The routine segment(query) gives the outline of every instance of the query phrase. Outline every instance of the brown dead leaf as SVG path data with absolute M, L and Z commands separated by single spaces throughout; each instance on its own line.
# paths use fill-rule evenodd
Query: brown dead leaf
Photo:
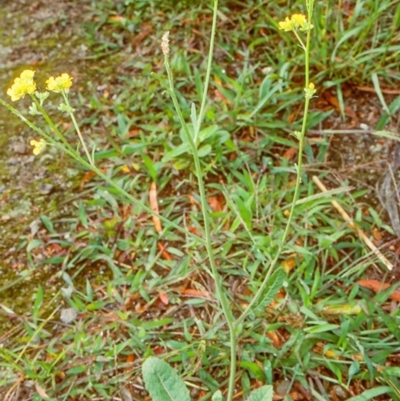
M 159 213 L 158 201 L 157 196 L 157 187 L 155 182 L 152 182 L 150 187 L 149 196 L 150 206 L 153 211 L 157 213 Z M 152 216 L 153 222 L 153 223 L 157 232 L 160 233 L 162 230 L 162 226 L 160 218 L 154 215 Z
M 49 399 L 50 397 L 46 394 L 45 390 L 41 387 L 39 383 L 35 382 L 35 387 L 40 397 L 44 399 Z
M 225 204 L 225 198 L 221 195 L 216 195 L 218 196 L 213 196 L 208 198 L 208 202 L 210 206 L 214 212 L 222 212 L 224 208 Z
M 273 343 L 275 347 L 279 349 L 281 346 L 281 341 L 277 333 L 277 331 L 268 331 L 266 334 L 267 337 L 272 340 Z
M 303 258 L 301 255 L 297 254 L 292 254 L 284 260 L 281 264 L 282 268 L 287 275 L 293 268 L 297 266 L 298 261 L 302 262 Z
M 383 236 L 381 232 L 380 233 L 379 229 L 375 228 L 372 230 L 372 234 L 375 240 L 380 241 L 382 240 Z
M 153 26 L 149 24 L 142 24 L 141 27 L 141 32 L 133 37 L 132 44 L 133 48 L 137 47 L 151 34 L 153 30 Z
M 190 297 L 207 299 L 211 299 L 210 294 L 206 291 L 201 291 L 194 289 L 182 289 L 181 292 L 182 295 Z
M 125 17 L 118 15 L 114 15 L 114 16 L 109 17 L 110 21 L 119 22 L 123 22 L 127 19 Z
M 159 250 L 160 250 L 162 255 L 165 260 L 172 260 L 172 258 L 170 254 L 166 250 L 167 245 L 165 245 L 159 242 L 157 245 Z
M 361 286 L 372 290 L 376 293 L 378 293 L 385 290 L 391 286 L 391 285 L 387 283 L 383 283 L 377 280 L 365 279 L 367 280 L 360 280 L 356 282 Z M 395 301 L 400 301 L 400 290 L 396 289 L 390 296 L 390 300 L 391 299 Z
M 294 147 L 292 147 L 285 151 L 285 154 L 284 152 L 283 157 L 289 161 L 292 160 L 297 153 L 298 152 L 298 148 Z
M 328 90 L 323 93 L 324 98 L 338 111 L 340 110 L 339 99 L 338 101 L 337 97 L 332 94 L 331 94 L 329 90 Z M 353 109 L 352 109 L 348 106 L 344 106 L 344 111 L 345 115 L 352 118 L 356 121 L 358 121 L 358 118 L 356 114 Z
M 168 305 L 169 303 L 169 298 L 167 293 L 163 291 L 159 291 L 159 298 L 164 305 Z
M 215 98 L 222 101 L 226 104 L 231 106 L 232 105 L 233 105 L 232 101 L 225 97 L 220 91 L 216 89 L 214 92 Z

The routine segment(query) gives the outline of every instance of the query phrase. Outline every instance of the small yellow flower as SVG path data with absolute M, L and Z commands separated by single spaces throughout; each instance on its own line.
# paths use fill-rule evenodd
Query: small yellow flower
M 22 98 L 27 94 L 33 94 L 36 90 L 36 84 L 33 79 L 35 71 L 31 70 L 24 70 L 20 75 L 20 77 L 15 78 L 13 85 L 7 90 L 7 94 L 10 96 L 12 101 L 16 101 Z
M 309 83 L 308 88 L 304 88 L 305 94 L 306 99 L 311 99 L 312 97 L 316 92 L 315 86 L 313 82 Z
M 305 31 L 306 32 L 312 29 L 313 25 L 308 22 L 307 21 L 306 16 L 302 14 L 293 14 L 290 18 L 286 17 L 285 21 L 279 22 L 279 28 L 280 30 L 289 31 L 293 31 L 299 28 L 301 31 Z
M 34 155 L 39 155 L 46 146 L 47 144 L 46 142 L 42 137 L 39 141 L 33 140 L 30 141 L 30 144 L 34 147 L 33 152 Z
M 51 76 L 46 82 L 48 91 L 58 92 L 57 93 L 64 91 L 67 93 L 69 92 L 69 89 L 72 85 L 72 79 L 74 79 L 67 74 L 68 73 L 64 73 L 59 76 L 55 78 Z
M 292 31 L 294 27 L 294 24 L 292 20 L 287 17 L 286 17 L 285 21 L 283 21 L 279 22 L 279 29 L 281 30 L 288 31 Z
M 298 26 L 302 26 L 306 23 L 306 19 L 305 15 L 301 14 L 294 14 L 293 16 L 292 14 L 291 20 Z

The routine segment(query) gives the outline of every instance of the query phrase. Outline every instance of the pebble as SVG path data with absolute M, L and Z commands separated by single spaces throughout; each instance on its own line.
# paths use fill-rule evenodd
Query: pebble
M 38 190 L 41 194 L 46 195 L 50 194 L 54 189 L 54 186 L 50 184 L 42 183 L 41 183 L 38 188 Z
M 26 154 L 28 150 L 28 149 L 25 143 L 24 142 L 20 142 L 13 145 L 13 150 L 15 153 L 22 154 Z

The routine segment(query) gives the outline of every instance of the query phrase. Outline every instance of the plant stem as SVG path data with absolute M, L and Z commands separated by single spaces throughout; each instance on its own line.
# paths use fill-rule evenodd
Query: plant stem
M 167 54 L 164 61 L 168 77 L 170 95 L 179 119 L 182 126 L 191 149 L 194 162 L 200 197 L 203 218 L 205 241 L 205 245 L 213 277 L 215 282 L 216 294 L 219 301 L 229 329 L 230 341 L 230 369 L 228 389 L 227 401 L 232 401 L 233 398 L 236 374 L 236 346 L 237 342 L 233 315 L 222 283 L 222 279 L 219 273 L 216 265 L 212 243 L 210 218 L 207 212 L 208 208 L 203 177 L 203 173 L 199 156 L 197 150 L 197 137 L 200 130 L 202 121 L 204 116 L 206 100 L 207 100 L 209 79 L 212 65 L 218 6 L 218 0 L 214 0 L 213 17 L 208 61 L 200 112 L 197 120 L 197 124 L 194 128 L 194 135 L 192 136 L 184 119 L 175 91 L 173 80 L 173 75 L 169 63 Z
M 70 151 L 74 151 L 74 150 L 62 134 L 58 129 L 56 125 L 55 125 L 46 111 L 40 103 L 39 103 L 37 99 L 34 95 L 30 95 L 37 108 L 38 109 L 48 125 L 53 131 L 57 136 Z
M 80 130 L 79 125 L 78 125 L 74 115 L 72 107 L 71 107 L 67 96 L 64 90 L 63 89 L 62 93 L 64 100 L 70 111 L 69 114 L 74 125 L 76 131 L 79 137 L 81 143 L 83 147 L 90 164 L 94 167 L 94 161 L 87 147 Z
M 304 145 L 304 138 L 306 130 L 307 121 L 310 99 L 307 95 L 305 97 L 304 115 L 303 118 L 301 131 L 298 138 L 299 142 L 296 183 L 289 216 L 275 256 L 271 263 L 267 273 L 260 287 L 249 304 L 234 323 L 235 327 L 238 327 L 244 320 L 258 302 L 261 295 L 264 291 L 280 257 L 285 243 L 287 239 L 290 230 L 297 201 L 299 197 L 303 159 L 302 157 Z M 306 46 L 303 49 L 305 53 L 305 88 L 308 88 L 310 83 L 309 76 L 309 52 L 310 46 L 311 30 L 307 30 Z M 310 22 L 312 13 L 312 4 L 308 11 L 308 16 Z

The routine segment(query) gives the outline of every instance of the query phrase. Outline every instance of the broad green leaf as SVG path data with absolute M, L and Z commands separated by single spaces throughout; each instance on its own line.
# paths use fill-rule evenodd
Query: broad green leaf
M 203 157 L 207 156 L 210 152 L 211 154 L 212 149 L 211 145 L 207 144 L 198 149 L 198 157 L 202 158 Z
M 272 275 L 268 283 L 267 287 L 261 296 L 258 302 L 256 307 L 257 309 L 264 308 L 273 301 L 275 296 L 281 288 L 286 278 L 286 275 L 282 269 L 278 268 Z
M 146 389 L 149 393 L 153 401 L 190 401 L 190 394 L 183 381 L 169 364 L 162 360 L 155 357 L 149 357 L 144 363 L 142 367 L 142 373 Z
M 251 392 L 250 396 L 248 397 L 247 401 L 272 401 L 273 393 L 273 388 L 271 385 L 267 385 L 262 387 Z
M 224 401 L 224 399 L 221 391 L 219 390 L 215 392 L 212 397 L 212 401 Z
M 168 162 L 175 159 L 177 157 L 190 152 L 190 144 L 188 143 L 183 143 L 175 148 L 165 153 L 165 154 L 162 159 L 162 162 Z
M 211 137 L 217 133 L 219 129 L 219 126 L 215 125 L 213 125 L 203 129 L 199 132 L 199 136 L 198 140 L 200 143 Z

